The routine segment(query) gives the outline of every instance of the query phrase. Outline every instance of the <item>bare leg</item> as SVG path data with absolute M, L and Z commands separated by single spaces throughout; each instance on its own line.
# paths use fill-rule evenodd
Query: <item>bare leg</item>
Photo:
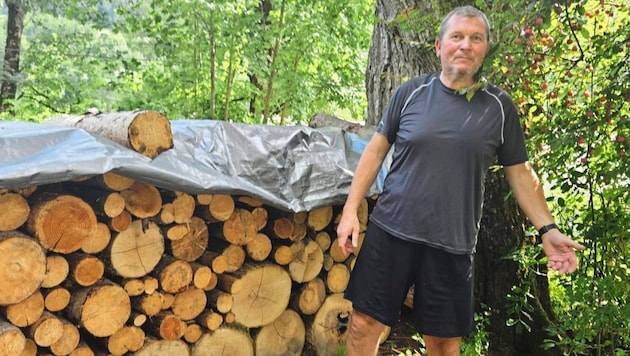
M 380 335 L 385 328 L 385 325 L 367 315 L 354 310 L 352 313 L 350 320 L 349 330 L 346 341 L 346 356 L 362 356 L 377 355 Z
M 426 335 L 423 335 L 423 339 L 425 343 L 427 351 L 428 356 L 460 356 L 460 351 L 461 337 L 449 338 L 445 338 Z

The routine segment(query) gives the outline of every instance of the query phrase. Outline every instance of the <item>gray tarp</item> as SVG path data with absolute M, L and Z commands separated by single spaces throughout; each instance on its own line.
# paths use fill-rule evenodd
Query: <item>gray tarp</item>
M 174 148 L 160 154 L 153 160 L 100 136 L 75 128 L 64 128 L 25 122 L 0 121 L 0 188 L 14 188 L 54 183 L 101 174 L 111 171 L 167 189 L 192 193 L 220 193 L 251 196 L 273 206 L 294 212 L 303 211 L 330 204 L 342 204 L 347 194 L 355 166 L 368 139 L 334 128 L 315 129 L 301 126 L 275 126 L 231 123 L 211 120 L 172 120 Z M 369 194 L 380 193 L 385 171 L 384 167 Z

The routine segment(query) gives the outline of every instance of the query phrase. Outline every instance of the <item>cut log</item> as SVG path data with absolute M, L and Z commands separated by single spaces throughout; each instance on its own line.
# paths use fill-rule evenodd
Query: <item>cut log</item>
M 125 210 L 120 214 L 110 219 L 107 224 L 110 229 L 115 232 L 121 232 L 125 230 L 129 227 L 132 222 L 133 218 L 129 212 Z
M 254 239 L 258 233 L 257 229 L 257 225 L 251 212 L 244 209 L 235 209 L 234 213 L 221 225 L 219 224 L 212 224 L 215 225 L 219 225 L 222 227 L 220 231 L 217 231 L 216 236 L 219 237 L 232 244 L 241 246 L 245 245 Z
M 327 297 L 317 313 L 312 323 L 307 328 L 307 339 L 314 348 L 318 355 L 335 355 L 339 353 L 340 347 L 345 341 L 347 333 L 347 328 L 352 308 L 352 303 L 348 300 L 344 299 L 342 294 L 332 294 Z
M 302 223 L 294 223 L 293 228 L 292 234 L 289 238 L 290 240 L 295 242 L 303 240 L 307 235 L 308 229 L 306 224 Z
M 134 352 L 140 350 L 144 344 L 145 334 L 141 328 L 134 326 L 125 326 L 118 330 L 107 339 L 107 348 L 109 352 L 115 355 L 123 355 L 129 352 Z
M 243 330 L 231 327 L 224 326 L 212 332 L 203 335 L 197 343 L 192 348 L 191 356 L 225 355 L 254 356 L 254 350 L 253 343 L 249 335 Z
M 206 292 L 207 300 L 207 306 L 223 314 L 230 312 L 234 305 L 234 298 L 232 294 L 216 289 Z
M 247 196 L 239 196 L 236 200 L 240 203 L 244 204 L 250 207 L 254 207 L 254 208 L 263 206 L 263 202 L 257 199 Z
M 111 239 L 111 231 L 105 223 L 99 222 L 96 227 L 92 234 L 86 239 L 81 247 L 82 251 L 89 254 L 94 254 L 102 252 L 108 245 Z
M 39 287 L 43 280 L 46 273 L 46 255 L 40 244 L 33 238 L 25 234 L 16 231 L 0 232 L 0 279 L 1 283 L 0 294 L 0 305 L 6 305 L 18 303 L 24 300 L 35 292 Z
M 247 327 L 257 327 L 268 324 L 277 318 L 286 309 L 290 296 L 292 283 L 287 271 L 277 265 L 267 264 L 245 264 L 239 271 L 235 272 L 243 284 L 242 290 L 233 294 L 234 300 L 234 304 L 231 311 L 235 314 L 236 321 Z
M 282 239 L 290 239 L 293 233 L 293 227 L 294 223 L 289 219 L 285 217 L 274 219 L 272 225 L 269 235 L 275 238 Z
M 116 173 L 110 171 L 103 174 L 94 176 L 82 182 L 83 185 L 89 185 L 108 190 L 115 191 L 119 192 L 129 188 L 134 182 L 134 179 L 126 177 Z
M 256 228 L 257 231 L 261 231 L 266 225 L 268 220 L 268 213 L 267 209 L 261 206 L 257 207 L 256 207 L 252 210 L 252 214 L 253 218 Z
M 19 356 L 36 356 L 37 354 L 38 349 L 37 345 L 32 339 L 26 338 L 25 346 L 23 351 L 22 352 Z M 2 348 L 0 345 L 0 350 L 2 350 Z M 2 355 L 1 351 L 0 355 Z
M 188 261 L 180 260 L 168 255 L 164 255 L 153 272 L 152 275 L 158 279 L 159 285 L 164 292 L 174 294 L 184 290 L 192 283 L 193 275 L 192 267 Z
M 82 246 L 84 242 L 93 232 L 96 227 L 97 219 L 93 209 L 84 201 L 74 196 L 68 195 L 47 194 L 41 194 L 32 207 L 32 210 L 27 223 L 28 231 L 39 240 L 40 244 L 46 249 L 54 252 L 65 253 L 70 253 L 79 250 Z
M 195 217 L 189 218 L 187 223 L 179 225 L 185 227 L 186 233 L 179 239 L 170 242 L 170 246 L 171 254 L 175 257 L 190 262 L 197 260 L 205 251 L 208 245 L 209 235 L 207 226 L 201 218 Z
M 30 206 L 26 199 L 21 195 L 14 193 L 7 193 L 5 194 L 0 194 L 0 231 L 10 231 L 15 230 L 25 224 L 30 213 Z
M 162 207 L 162 198 L 158 189 L 154 186 L 150 184 L 138 181 L 135 181 L 129 188 L 122 191 L 119 193 L 124 197 L 126 210 L 134 216 L 141 219 L 156 216 L 160 211 Z
M 95 354 L 91 347 L 84 342 L 85 341 L 80 341 L 79 344 L 68 356 L 95 356 Z
M 331 244 L 331 239 L 330 234 L 325 231 L 319 231 L 315 236 L 315 242 L 319 245 L 322 250 L 322 251 L 326 251 L 330 248 Z
M 211 331 L 217 330 L 221 326 L 223 322 L 223 315 L 219 313 L 212 310 L 205 310 L 195 319 L 199 324 Z
M 152 337 L 147 337 L 143 347 L 133 355 L 138 356 L 176 356 L 190 356 L 190 349 L 186 342 L 182 340 L 162 340 Z
M 139 296 L 143 294 L 144 294 L 145 290 L 144 281 L 138 278 L 130 278 L 132 279 L 123 280 L 123 281 L 119 283 L 127 293 L 130 297 Z
M 200 339 L 204 332 L 201 326 L 200 325 L 193 322 L 187 324 L 185 332 L 183 337 L 186 342 L 193 344 L 197 342 Z
M 210 267 L 215 274 L 221 274 L 225 272 L 227 268 L 227 257 L 223 256 L 217 252 L 213 251 L 205 251 L 202 255 L 197 261 L 202 264 Z
M 214 271 L 218 273 L 232 272 L 238 270 L 242 266 L 246 259 L 246 253 L 243 247 L 239 245 L 231 244 L 224 241 L 219 240 L 215 240 L 210 248 L 214 251 L 218 253 L 225 258 L 218 262 L 225 264 L 219 268 L 223 271 L 220 272 Z M 215 257 L 212 261 L 212 267 L 215 267 Z
M 55 355 L 67 355 L 74 351 L 78 345 L 80 341 L 80 334 L 78 328 L 73 324 L 66 320 L 61 319 L 62 323 L 62 335 L 57 341 L 50 345 L 49 350 Z
M 167 311 L 163 311 L 160 313 L 150 318 L 143 326 L 147 333 L 165 340 L 175 340 L 179 339 L 184 335 L 186 324 L 177 316 Z
M 193 273 L 193 285 L 197 288 L 206 290 L 210 290 L 214 288 L 217 284 L 218 279 L 215 273 L 211 269 L 210 267 L 197 263 L 192 262 L 190 263 Z
M 71 299 L 71 295 L 70 291 L 66 288 L 62 287 L 57 287 L 45 291 L 44 308 L 50 312 L 57 312 L 61 311 L 66 308 L 69 304 Z
M 231 195 L 223 194 L 217 194 L 213 195 L 212 199 L 208 205 L 208 210 L 210 217 L 209 221 L 225 221 L 231 217 L 234 212 L 235 208 L 235 203 L 233 198 Z
M 110 218 L 119 215 L 125 208 L 125 200 L 119 192 L 115 191 L 113 192 L 105 188 L 90 187 L 89 184 L 78 184 L 75 182 L 67 182 L 63 184 L 62 189 L 66 193 L 77 197 L 89 204 L 97 215 Z
M 26 340 L 25 336 L 19 328 L 13 325 L 7 321 L 0 317 L 0 356 L 11 356 L 20 355 L 24 350 L 26 346 Z
M 37 345 L 43 347 L 47 347 L 58 341 L 63 335 L 63 322 L 55 315 L 49 312 L 44 312 L 37 321 L 27 328 L 27 333 L 28 337 L 34 340 Z
M 194 198 L 190 194 L 180 193 L 172 202 L 173 210 L 174 222 L 178 224 L 182 224 L 188 222 L 193 216 L 195 209 L 196 204 Z
M 32 295 L 20 302 L 3 308 L 3 314 L 9 322 L 18 327 L 26 327 L 31 325 L 40 318 L 44 311 L 44 298 L 41 292 L 37 290 Z
M 103 261 L 93 255 L 78 252 L 68 255 L 67 259 L 70 267 L 70 271 L 69 275 L 74 282 L 81 286 L 90 286 L 96 283 L 104 276 L 105 268 Z
M 226 292 L 231 294 L 236 293 L 241 291 L 243 287 L 243 282 L 235 276 L 230 274 L 224 273 L 217 276 L 218 283 L 217 284 L 218 288 Z
M 131 303 L 129 297 L 123 288 L 107 280 L 104 280 L 97 284 L 89 287 L 81 287 L 72 291 L 72 297 L 71 302 L 67 309 L 69 318 L 83 328 L 92 335 L 98 337 L 104 337 L 109 336 L 125 325 L 131 314 Z
M 198 194 L 195 196 L 196 204 L 201 205 L 209 205 L 212 200 L 213 196 L 213 194 L 205 193 L 201 194 Z
M 304 247 L 289 264 L 289 272 L 293 281 L 300 283 L 305 283 L 315 278 L 321 272 L 323 265 L 323 253 L 319 245 L 310 239 L 299 242 L 301 243 L 305 242 Z
M 158 292 L 150 294 L 143 294 L 135 297 L 131 297 L 131 303 L 133 310 L 137 311 L 149 317 L 156 315 L 162 311 L 162 307 L 164 303 L 164 295 Z
M 67 277 L 69 273 L 69 265 L 66 258 L 64 256 L 56 254 L 49 254 L 46 258 L 46 273 L 40 287 L 47 288 L 51 288 L 57 286 L 63 282 Z
M 173 147 L 173 139 L 169 120 L 162 113 L 146 110 L 103 113 L 90 113 L 83 115 L 65 115 L 51 118 L 44 123 L 59 126 L 80 128 L 91 133 L 100 135 L 131 149 L 150 158 L 154 158 L 160 153 Z
M 319 277 L 301 285 L 299 290 L 292 296 L 292 306 L 304 315 L 313 315 L 319 310 L 326 297 L 326 287 L 324 281 Z
M 348 284 L 350 273 L 348 268 L 345 264 L 337 263 L 333 265 L 333 266 L 327 274 L 326 281 L 326 285 L 330 293 L 340 293 L 344 292 Z
M 331 223 L 333 215 L 333 210 L 332 206 L 323 206 L 325 207 L 320 207 L 312 210 L 308 212 L 307 225 L 311 228 L 316 231 L 320 231 L 325 229 Z
M 270 238 L 266 235 L 262 233 L 257 233 L 255 237 L 246 245 L 246 250 L 247 254 L 252 260 L 257 261 L 263 261 L 268 258 L 271 252 L 272 248 L 272 244 Z
M 164 240 L 161 230 L 154 222 L 145 222 L 141 220 L 135 220 L 127 229 L 121 232 L 113 238 L 109 246 L 105 251 L 105 258 L 114 273 L 125 278 L 135 278 L 144 276 L 153 270 L 161 259 L 165 249 Z
M 305 344 L 305 326 L 299 314 L 290 309 L 286 309 L 277 319 L 261 328 L 254 338 L 255 354 L 260 355 L 278 356 L 285 355 L 301 355 Z
M 203 312 L 207 303 L 207 299 L 205 291 L 201 289 L 193 287 L 189 288 L 176 294 L 171 309 L 174 315 L 178 316 L 181 320 L 186 321 L 193 320 Z

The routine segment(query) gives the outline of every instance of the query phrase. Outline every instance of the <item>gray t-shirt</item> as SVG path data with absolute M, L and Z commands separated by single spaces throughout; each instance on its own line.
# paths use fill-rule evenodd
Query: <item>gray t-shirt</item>
M 496 162 L 505 166 L 520 164 L 528 160 L 522 129 L 519 122 L 514 103 L 506 92 L 491 84 L 477 91 L 470 101 L 465 97 L 442 84 L 438 72 L 409 80 L 402 84 L 393 95 L 377 128 L 378 132 L 384 135 L 393 146 L 392 163 L 384 182 L 384 188 L 370 217 L 371 221 L 390 233 L 402 239 L 426 244 L 457 254 L 474 253 L 482 212 L 485 177 L 490 165 Z

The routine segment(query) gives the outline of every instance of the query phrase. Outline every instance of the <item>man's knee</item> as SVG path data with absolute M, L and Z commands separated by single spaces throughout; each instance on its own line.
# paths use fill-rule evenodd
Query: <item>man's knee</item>
M 370 316 L 355 310 L 352 313 L 350 321 L 350 333 L 363 337 L 370 337 L 374 335 L 378 335 L 382 332 L 385 327 L 385 325 Z
M 447 338 L 425 335 L 423 335 L 423 339 L 429 356 L 455 356 L 460 354 L 461 337 Z

